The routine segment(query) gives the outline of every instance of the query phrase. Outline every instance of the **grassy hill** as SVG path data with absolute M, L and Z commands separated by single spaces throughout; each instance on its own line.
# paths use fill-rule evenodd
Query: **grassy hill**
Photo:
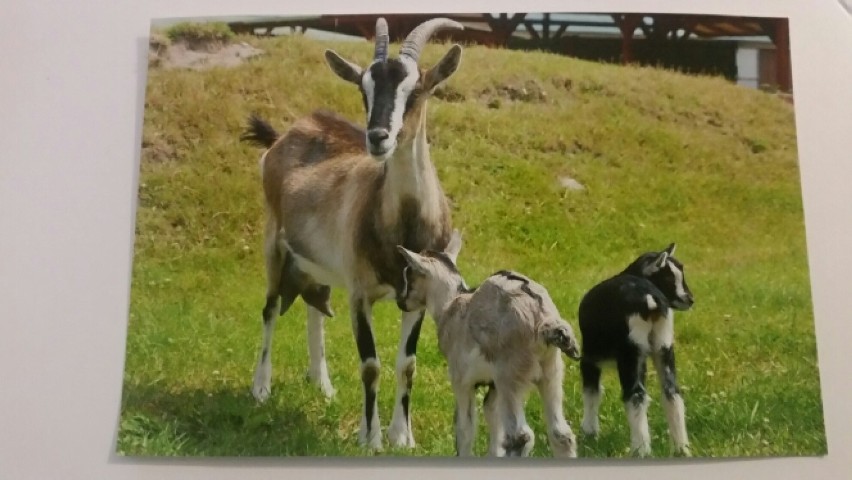
M 643 253 L 675 241 L 697 304 L 692 311 L 676 315 L 678 365 L 694 454 L 701 456 L 816 454 L 826 452 L 821 405 L 792 106 L 771 95 L 734 86 L 721 79 L 690 77 L 656 69 L 601 65 L 549 54 L 468 47 L 458 72 L 429 104 L 428 122 L 434 162 L 453 206 L 454 223 L 465 233 L 459 268 L 472 285 L 500 268 L 522 271 L 548 287 L 563 316 L 577 329 L 576 308 L 584 292 Z M 325 324 L 329 370 L 338 395 L 329 403 L 305 379 L 307 356 L 304 307 L 298 303 L 278 324 L 273 350 L 273 397 L 258 406 L 249 393 L 259 343 L 265 284 L 261 247 L 264 214 L 257 161 L 261 151 L 237 141 L 249 112 L 258 112 L 281 130 L 316 107 L 331 108 L 363 125 L 361 98 L 355 88 L 332 75 L 321 54 L 329 46 L 363 66 L 371 59 L 372 47 L 363 43 L 326 44 L 299 37 L 267 39 L 239 38 L 267 52 L 235 68 L 213 68 L 202 71 L 151 68 L 147 86 L 126 366 L 118 451 L 131 455 L 364 455 L 356 443 L 362 398 L 356 351 L 342 291 L 332 297 L 338 316 Z M 417 450 L 386 453 L 406 455 L 453 455 L 452 397 L 431 320 L 423 330 L 411 408 Z M 580 457 L 626 456 L 629 438 L 615 372 L 605 372 L 600 438 L 592 440 L 580 435 L 582 408 L 579 368 L 571 361 L 565 374 L 566 414 L 580 440 Z M 378 410 L 385 429 L 393 406 L 393 367 L 400 326 L 395 305 L 377 304 L 374 325 L 383 371 Z M 669 455 L 669 444 L 655 376 L 649 371 L 650 421 L 655 456 Z M 537 434 L 534 456 L 549 456 L 537 395 L 532 394 L 527 415 Z M 431 66 L 448 48 L 431 44 L 420 63 Z M 562 176 L 578 180 L 586 188 L 575 192 L 559 185 Z M 485 452 L 486 434 L 481 426 L 476 451 Z

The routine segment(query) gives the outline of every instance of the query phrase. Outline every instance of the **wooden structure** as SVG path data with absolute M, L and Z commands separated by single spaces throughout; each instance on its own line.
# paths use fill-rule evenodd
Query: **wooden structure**
M 701 15 L 618 13 L 586 15 L 504 13 L 500 14 L 395 14 L 383 15 L 388 21 L 392 41 L 399 41 L 417 25 L 428 19 L 440 16 L 451 18 L 465 25 L 465 30 L 438 32 L 436 39 L 506 48 L 512 39 L 520 36 L 531 40 L 530 45 L 537 46 L 552 44 L 567 36 L 572 27 L 615 28 L 620 31 L 621 45 L 620 60 L 625 63 L 635 62 L 635 46 L 638 40 L 663 43 L 684 42 L 690 39 L 709 39 L 727 37 L 769 37 L 775 46 L 775 80 L 779 89 L 785 92 L 792 92 L 788 20 L 783 18 L 740 17 Z M 323 15 L 313 17 L 276 19 L 262 22 L 235 22 L 228 24 L 235 33 L 271 34 L 274 28 L 290 27 L 298 31 L 314 29 L 372 39 L 377 15 Z
M 682 15 L 666 14 L 643 15 L 639 14 L 615 14 L 613 17 L 622 34 L 622 58 L 625 63 L 632 61 L 632 50 L 635 31 L 639 29 L 647 39 L 659 41 L 682 41 L 693 35 L 700 38 L 739 37 L 769 37 L 775 46 L 776 54 L 776 72 L 775 76 L 779 89 L 786 92 L 792 91 L 792 82 L 789 39 L 789 24 L 786 18 L 771 18 Z

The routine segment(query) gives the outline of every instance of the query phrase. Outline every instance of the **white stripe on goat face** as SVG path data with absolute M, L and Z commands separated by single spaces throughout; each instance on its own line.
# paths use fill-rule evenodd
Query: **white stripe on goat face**
M 362 79 L 362 86 L 366 100 L 367 117 L 368 122 L 371 115 L 375 96 L 375 82 L 373 78 L 369 66 L 364 72 Z
M 403 118 L 407 100 L 414 89 L 419 78 L 419 70 L 416 62 L 403 55 L 400 59 L 402 65 L 406 68 L 407 74 L 397 87 L 394 98 L 394 107 L 391 117 L 389 137 L 395 141 L 403 125 Z
M 667 261 L 667 265 L 673 274 L 675 278 L 675 288 L 677 297 L 683 301 L 687 301 L 687 296 L 684 285 L 684 276 L 682 271 L 671 261 Z

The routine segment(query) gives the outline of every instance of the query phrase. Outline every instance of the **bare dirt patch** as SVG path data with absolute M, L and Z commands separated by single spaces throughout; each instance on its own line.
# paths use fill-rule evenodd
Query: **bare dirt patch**
M 434 92 L 434 97 L 448 102 L 453 103 L 462 102 L 466 100 L 466 96 L 460 91 L 456 88 L 450 85 L 446 84 L 437 88 Z
M 499 84 L 487 88 L 480 93 L 480 98 L 485 101 L 489 108 L 500 108 L 505 101 L 510 101 L 530 103 L 544 103 L 548 101 L 548 94 L 542 85 L 538 81 L 531 79 L 523 81 Z

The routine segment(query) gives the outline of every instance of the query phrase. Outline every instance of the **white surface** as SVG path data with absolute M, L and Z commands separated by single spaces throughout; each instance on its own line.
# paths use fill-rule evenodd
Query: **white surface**
M 758 88 L 758 68 L 759 50 L 755 48 L 745 48 L 741 47 L 737 49 L 736 57 L 737 69 L 737 84 L 753 88 Z
M 225 3 L 206 0 L 118 2 L 113 1 L 33 2 L 2 0 L 0 11 L 0 43 L 5 54 L 0 69 L 0 479 L 128 479 L 193 478 L 214 479 L 327 478 L 399 478 L 401 469 L 406 477 L 470 478 L 470 469 L 447 468 L 460 464 L 450 460 L 381 459 L 329 460 L 291 459 L 136 460 L 116 459 L 113 453 L 121 390 L 133 233 L 133 218 L 146 61 L 146 39 L 150 17 L 255 14 L 355 13 L 360 9 L 354 2 L 253 0 Z M 829 449 L 828 457 L 655 463 L 577 461 L 564 468 L 536 462 L 535 478 L 605 478 L 627 474 L 632 478 L 828 478 L 849 478 L 852 460 L 846 449 L 852 442 L 852 413 L 849 348 L 852 343 L 852 188 L 852 134 L 852 92 L 847 83 L 852 74 L 852 21 L 837 1 L 753 0 L 708 0 L 703 2 L 620 0 L 567 2 L 531 0 L 523 4 L 526 11 L 633 11 L 642 10 L 791 16 L 792 51 L 802 178 Z M 431 0 L 428 4 L 382 0 L 370 3 L 372 11 L 488 11 L 518 9 L 512 2 Z M 526 470 L 477 462 L 495 478 L 515 478 Z

